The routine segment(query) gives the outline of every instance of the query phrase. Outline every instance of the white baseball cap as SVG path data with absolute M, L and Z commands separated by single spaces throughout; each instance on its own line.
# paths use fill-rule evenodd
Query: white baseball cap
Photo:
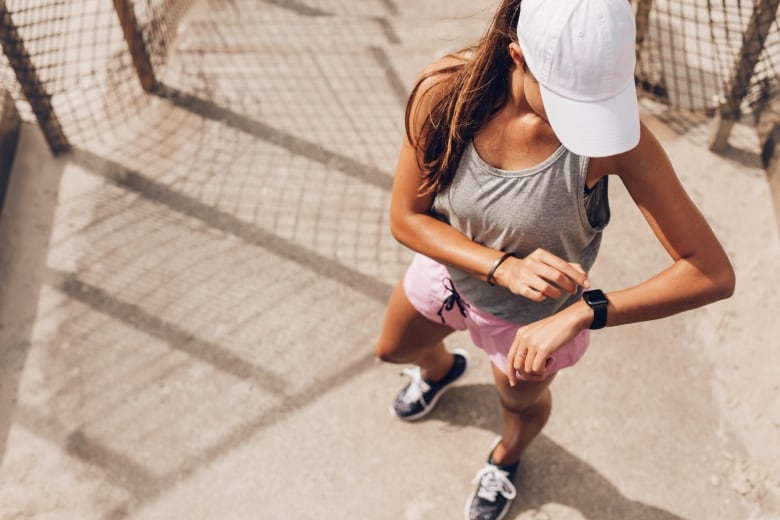
M 546 114 L 554 132 L 564 146 L 576 154 L 591 157 L 609 156 L 630 150 L 638 144 L 640 130 L 638 105 L 634 77 L 635 61 L 635 22 L 631 6 L 627 0 L 522 0 L 517 30 L 519 41 L 527 66 L 539 83 Z

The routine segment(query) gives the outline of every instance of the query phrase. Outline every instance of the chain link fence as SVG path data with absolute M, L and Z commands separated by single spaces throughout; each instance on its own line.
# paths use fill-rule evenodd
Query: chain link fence
M 122 134 L 122 128 L 151 102 L 149 93 L 157 92 L 181 22 L 195 0 L 4 0 L 0 0 L 0 39 L 5 54 L 0 64 L 0 87 L 10 93 L 23 120 L 38 120 L 54 153 L 66 151 L 71 146 Z M 725 142 L 731 123 L 752 114 L 756 119 L 774 93 L 780 49 L 777 21 L 778 0 L 632 0 L 638 25 L 636 81 L 641 95 L 667 106 L 671 112 L 683 111 L 723 118 L 714 141 Z M 299 2 L 292 6 L 313 18 L 328 16 L 314 1 Z M 238 8 L 233 0 L 204 2 L 216 12 Z M 196 78 L 200 72 L 188 69 L 187 73 Z
M 672 0 L 635 0 L 638 34 L 637 48 L 638 64 L 636 74 L 637 84 L 642 94 L 665 104 L 673 109 L 700 111 L 712 115 L 726 104 L 731 112 L 754 114 L 769 94 L 771 85 L 776 77 L 780 50 L 776 17 L 777 1 L 701 0 L 676 1 Z M 747 73 L 738 74 L 744 66 Z
M 188 0 L 30 0 L 0 0 L 0 38 L 4 55 L 0 65 L 0 87 L 9 93 L 15 101 L 20 116 L 25 120 L 37 120 L 44 132 L 53 153 L 69 151 L 71 144 L 81 144 L 119 133 L 127 120 L 150 103 L 146 93 L 153 90 L 157 82 L 155 74 L 161 74 L 164 70 L 170 46 L 175 39 L 177 25 L 192 2 Z
M 777 70 L 780 57 L 780 39 L 777 22 L 778 0 L 694 0 L 684 1 L 662 0 L 633 0 L 637 22 L 637 58 L 636 82 L 641 95 L 666 106 L 669 114 L 681 121 L 688 119 L 700 122 L 712 118 L 710 132 L 706 139 L 711 150 L 719 152 L 726 148 L 734 124 L 740 121 L 759 127 L 758 136 L 765 166 L 774 151 L 774 144 L 771 136 L 777 117 L 771 102 L 777 95 Z

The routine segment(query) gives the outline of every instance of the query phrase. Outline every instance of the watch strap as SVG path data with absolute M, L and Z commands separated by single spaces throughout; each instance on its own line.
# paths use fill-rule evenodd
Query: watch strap
M 596 289 L 583 293 L 583 299 L 586 303 L 593 311 L 594 315 L 593 320 L 588 329 L 597 330 L 605 327 L 607 320 L 607 310 L 608 300 L 601 290 Z

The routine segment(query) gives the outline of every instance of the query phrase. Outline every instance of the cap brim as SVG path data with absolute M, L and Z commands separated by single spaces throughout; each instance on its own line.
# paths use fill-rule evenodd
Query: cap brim
M 632 81 L 620 92 L 611 98 L 594 102 L 582 102 L 559 96 L 540 84 L 540 88 L 546 114 L 554 132 L 564 146 L 576 154 L 589 157 L 602 157 L 614 155 L 633 149 L 639 142 L 640 133 L 639 112 L 635 86 Z

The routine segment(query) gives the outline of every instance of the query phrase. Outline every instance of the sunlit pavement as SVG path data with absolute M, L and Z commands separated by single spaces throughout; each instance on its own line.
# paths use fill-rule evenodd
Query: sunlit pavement
M 328 0 L 315 10 L 300 3 L 238 1 L 198 5 L 186 18 L 163 78 L 164 90 L 125 118 L 119 135 L 79 143 L 71 155 L 52 159 L 36 128 L 25 125 L 0 230 L 0 519 L 460 519 L 471 481 L 501 425 L 487 360 L 458 332 L 448 344 L 469 349 L 476 368 L 441 400 L 438 409 L 422 422 L 405 424 L 390 416 L 389 403 L 403 383 L 399 367 L 377 363 L 372 352 L 389 294 L 411 255 L 390 236 L 387 220 L 394 162 L 402 137 L 405 96 L 422 65 L 482 34 L 492 1 Z M 703 145 L 706 121 L 679 126 L 658 107 L 646 105 L 644 119 L 662 140 L 688 190 L 725 244 L 738 273 L 737 294 L 730 300 L 661 321 L 625 326 L 594 333 L 590 351 L 579 365 L 560 374 L 553 386 L 554 414 L 546 429 L 526 454 L 518 480 L 519 495 L 508 517 L 528 519 L 651 520 L 777 518 L 780 469 L 777 325 L 780 250 L 772 202 L 752 129 L 737 127 L 728 155 L 714 156 Z M 668 258 L 618 181 L 611 182 L 612 219 L 592 279 L 607 291 L 636 284 L 669 264 Z

